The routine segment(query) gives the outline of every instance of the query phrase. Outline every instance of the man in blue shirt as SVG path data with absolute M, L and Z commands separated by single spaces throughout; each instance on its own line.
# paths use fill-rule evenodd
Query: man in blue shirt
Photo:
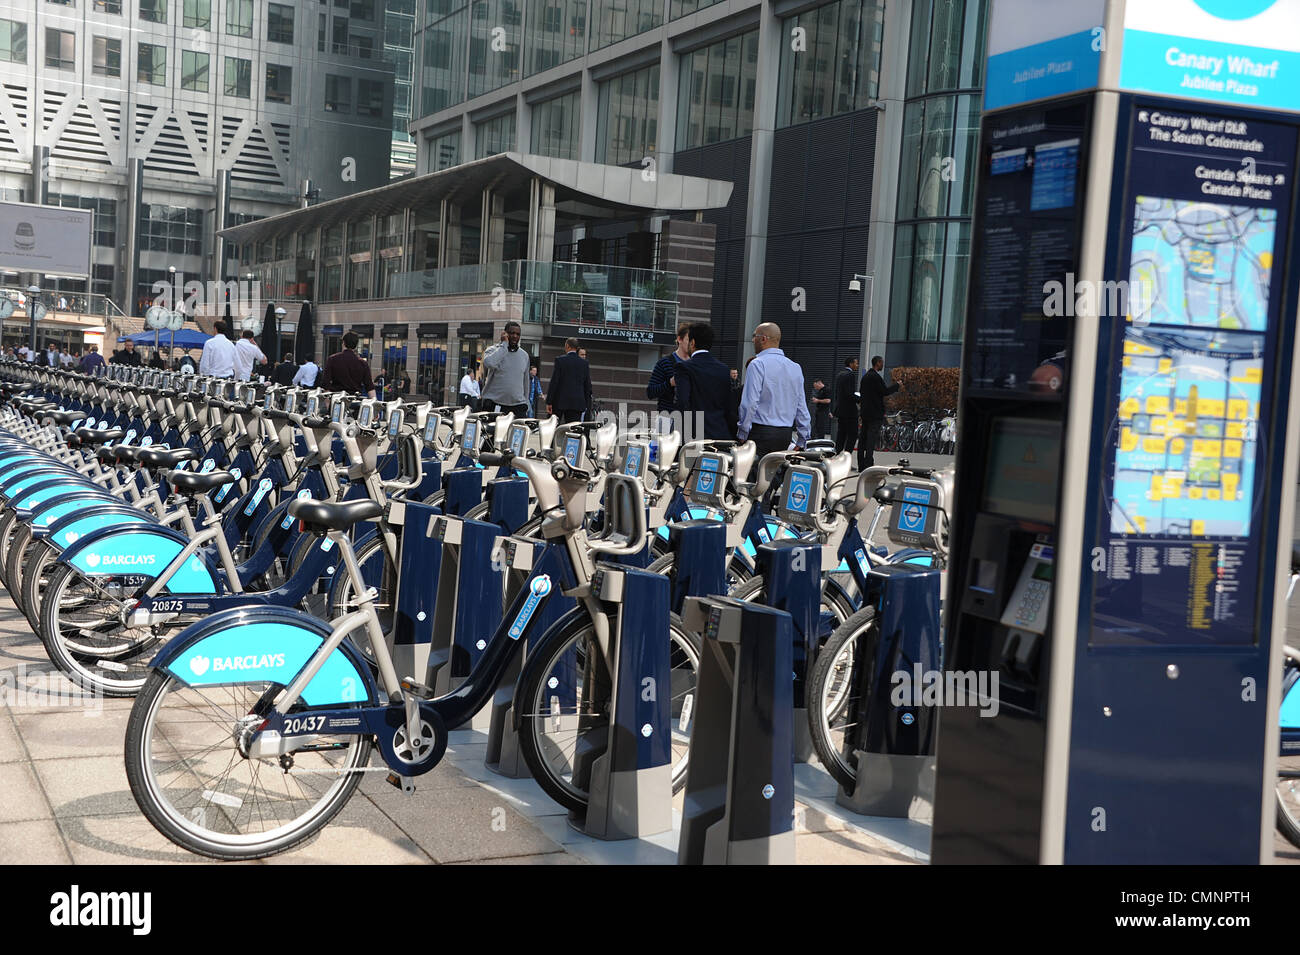
M 791 431 L 796 432 L 795 443 L 802 448 L 808 441 L 811 423 L 805 397 L 805 382 L 800 366 L 786 357 L 780 347 L 781 331 L 775 323 L 763 323 L 755 329 L 752 339 L 756 352 L 746 371 L 739 416 L 738 439 L 755 441 L 759 460 L 764 454 L 787 450 L 791 444 Z

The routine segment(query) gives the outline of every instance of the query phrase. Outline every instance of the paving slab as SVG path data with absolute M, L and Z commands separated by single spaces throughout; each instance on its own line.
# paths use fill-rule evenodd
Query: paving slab
M 54 814 L 51 805 L 30 764 L 23 762 L 0 763 L 0 823 L 47 819 L 52 819 Z
M 56 823 L 52 818 L 0 824 L 0 865 L 34 864 L 66 864 L 72 861 Z

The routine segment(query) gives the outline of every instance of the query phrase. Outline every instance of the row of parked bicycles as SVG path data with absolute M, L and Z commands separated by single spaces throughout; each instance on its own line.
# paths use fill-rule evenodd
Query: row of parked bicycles
M 856 765 L 846 739 L 855 705 L 854 646 L 872 628 L 872 607 L 860 605 L 865 575 L 874 564 L 903 560 L 942 565 L 942 553 L 875 546 L 870 540 L 891 503 L 891 479 L 907 473 L 951 495 L 951 475 L 884 467 L 852 475 L 848 455 L 817 447 L 756 460 L 752 443 L 679 441 L 675 435 L 618 435 L 613 426 L 541 420 L 112 366 L 109 377 L 91 377 L 6 363 L 0 366 L 0 556 L 4 585 L 60 670 L 93 693 L 135 697 L 125 745 L 126 773 L 139 809 L 165 836 L 191 851 L 222 859 L 254 858 L 285 850 L 320 829 L 345 805 L 366 771 L 412 780 L 442 758 L 449 729 L 464 724 L 512 680 L 521 753 L 541 787 L 566 809 L 583 810 L 590 781 L 574 768 L 577 737 L 609 717 L 611 639 L 621 607 L 591 590 L 604 561 L 639 555 L 652 571 L 675 576 L 668 526 L 681 521 L 721 521 L 729 526 L 727 586 L 737 599 L 763 600 L 765 582 L 755 574 L 755 550 L 767 540 L 811 535 L 842 560 L 825 568 L 819 640 L 825 658 L 807 683 L 816 749 L 836 778 L 852 780 Z M 573 609 L 540 633 L 526 623 L 481 634 L 473 667 L 436 691 L 409 671 L 399 637 L 402 589 L 426 586 L 416 575 L 402 574 L 404 544 L 433 530 L 403 524 L 413 503 L 448 513 L 451 472 L 468 470 L 484 490 L 502 477 L 527 479 L 527 517 L 497 541 L 544 540 L 561 546 Z M 672 781 L 676 791 L 687 779 L 700 639 L 672 615 L 668 626 L 672 679 Z M 809 466 L 825 478 L 810 521 L 798 527 L 772 513 L 783 472 Z M 489 498 L 461 510 L 466 521 L 489 517 Z
M 955 410 L 930 408 L 914 412 L 900 411 L 886 416 L 879 433 L 876 450 L 902 453 L 953 454 L 955 450 L 956 432 L 956 414 Z
M 876 608 L 863 598 L 872 568 L 892 562 L 944 568 L 952 472 L 883 466 L 853 474 L 849 456 L 818 446 L 757 458 L 751 442 L 681 442 L 676 435 L 618 434 L 614 427 L 374 399 L 113 366 L 107 378 L 0 362 L 0 579 L 60 670 L 90 692 L 135 698 L 124 741 L 127 779 L 140 810 L 164 836 L 190 851 L 219 859 L 255 859 L 291 848 L 326 825 L 346 805 L 365 773 L 380 772 L 405 789 L 445 755 L 449 730 L 464 725 L 502 691 L 510 695 L 522 761 L 550 798 L 579 814 L 591 800 L 590 760 L 577 754 L 609 726 L 621 606 L 599 583 L 612 561 L 631 561 L 676 581 L 681 557 L 672 548 L 672 525 L 701 521 L 727 524 L 726 588 L 734 599 L 763 602 L 767 591 L 755 554 L 768 541 L 798 537 L 819 543 L 824 554 L 816 653 L 807 663 L 804 700 L 813 747 L 826 770 L 847 788 L 856 784 L 855 725 L 864 684 L 857 648 L 877 639 Z M 481 578 L 495 619 L 411 609 L 441 603 L 445 592 L 411 561 L 431 539 L 456 547 L 456 522 L 500 521 L 491 487 L 527 483 L 518 515 L 501 525 L 482 567 L 443 557 L 441 570 Z M 701 638 L 670 613 L 665 634 L 671 677 L 671 776 L 674 792 L 688 780 Z M 941 526 L 929 549 L 874 543 L 902 482 L 930 487 Z M 447 625 L 475 652 L 470 659 L 413 662 L 411 628 Z M 512 592 L 496 570 L 531 542 L 545 542 L 559 561 L 554 577 L 534 573 Z M 1279 826 L 1296 839 L 1294 779 L 1285 758 L 1279 785 Z M 553 582 L 574 603 L 557 618 L 536 612 Z M 436 634 L 434 648 L 453 646 L 446 634 Z M 1300 672 L 1290 658 L 1288 688 Z

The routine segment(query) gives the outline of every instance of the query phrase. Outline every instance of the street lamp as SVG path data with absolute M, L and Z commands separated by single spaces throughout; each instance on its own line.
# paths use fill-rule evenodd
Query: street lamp
M 274 314 L 276 318 L 276 333 L 274 345 L 274 360 L 278 362 L 281 355 L 281 345 L 284 328 L 284 318 L 287 313 L 283 307 L 277 306 L 274 310 Z
M 45 317 L 47 309 L 44 304 L 38 301 L 41 290 L 38 285 L 33 284 L 28 287 L 28 309 L 30 329 L 30 343 L 29 347 L 33 354 L 37 351 L 37 323 Z

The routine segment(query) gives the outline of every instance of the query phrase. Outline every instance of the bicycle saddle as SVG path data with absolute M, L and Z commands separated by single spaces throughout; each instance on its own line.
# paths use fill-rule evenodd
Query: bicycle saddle
M 344 502 L 320 501 L 308 498 L 297 498 L 288 505 L 288 513 L 315 529 L 329 529 L 344 530 L 357 523 L 379 517 L 383 512 L 383 506 L 371 500 L 365 499 Z
M 65 427 L 76 421 L 86 417 L 78 412 L 68 411 L 56 411 L 45 412 L 44 417 L 52 421 L 58 426 Z
M 119 440 L 124 436 L 125 432 L 119 429 L 97 429 L 84 427 L 76 430 L 75 434 L 83 443 L 92 445 L 103 444 Z
M 165 473 L 166 480 L 176 492 L 184 494 L 197 494 L 223 486 L 236 480 L 230 472 L 222 470 L 216 470 L 204 473 L 177 470 L 173 470 Z
M 115 460 L 119 463 L 134 465 L 139 463 L 138 455 L 143 449 L 138 447 L 127 445 L 118 445 L 108 449 L 113 452 Z
M 149 468 L 155 468 L 162 467 L 170 469 L 175 468 L 180 462 L 196 459 L 198 454 L 191 448 L 169 449 L 151 447 L 140 451 L 137 458 L 141 464 Z

